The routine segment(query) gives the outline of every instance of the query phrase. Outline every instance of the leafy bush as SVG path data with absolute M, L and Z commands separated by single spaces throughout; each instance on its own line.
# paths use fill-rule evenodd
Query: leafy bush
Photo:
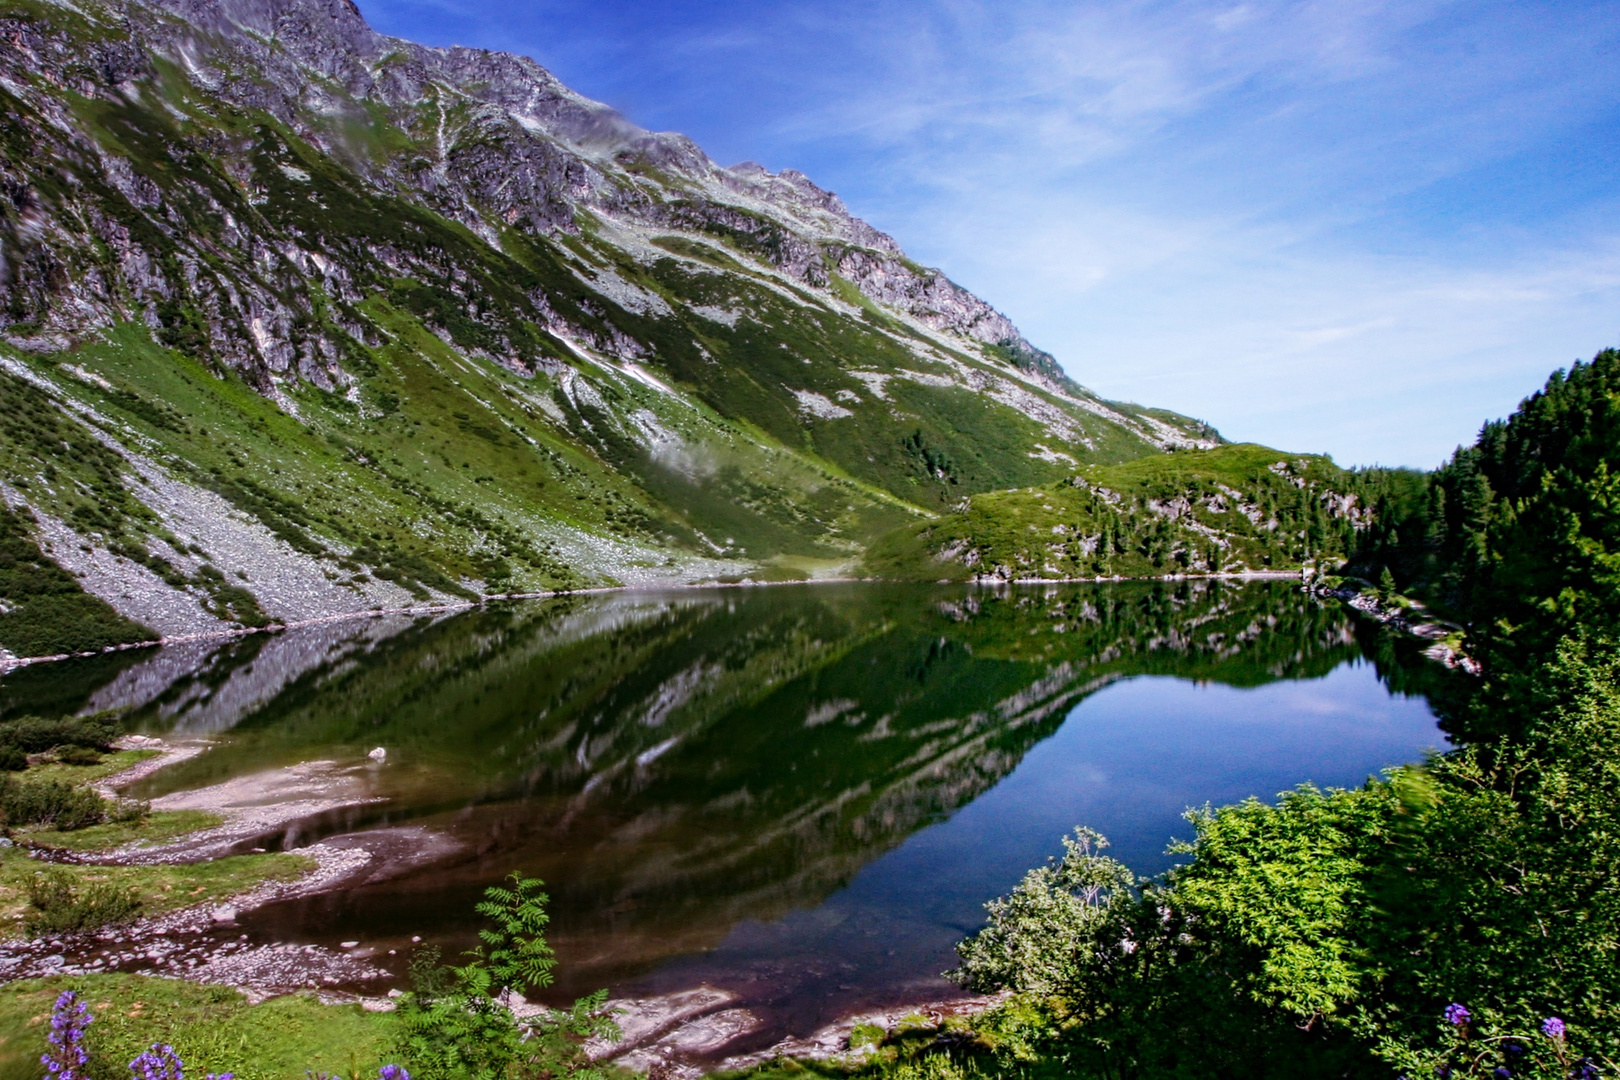
M 62 831 L 70 831 L 100 824 L 108 818 L 108 802 L 93 791 L 56 780 L 26 781 L 0 775 L 0 812 L 5 824 L 12 826 L 35 825 L 48 825 Z
M 0 723 L 0 746 L 13 746 L 26 753 L 38 753 L 61 747 L 78 747 L 102 751 L 110 750 L 119 733 L 117 726 L 108 714 L 98 714 L 88 717 L 70 716 L 54 719 L 27 716 Z
M 79 766 L 93 765 L 101 762 L 101 755 L 97 750 L 81 746 L 72 745 L 58 748 L 54 753 L 55 758 L 60 763 Z
M 15 746 L 0 746 L 0 771 L 18 772 L 26 770 L 28 766 L 27 757 L 21 749 Z
M 1180 850 L 1191 859 L 1155 882 L 1133 882 L 1126 868 L 1097 854 L 1097 837 L 1083 831 L 1059 863 L 1030 872 L 1010 896 L 991 904 L 986 929 L 960 945 L 959 981 L 979 990 L 1010 988 L 1040 1002 L 1051 1020 L 1042 1053 L 1062 1053 L 1076 1075 L 1172 1075 L 1193 1066 L 1235 1076 L 1468 1076 L 1593 1076 L 1620 1063 L 1620 933 L 1620 834 L 1620 644 L 1577 636 L 1566 640 L 1518 698 L 1537 703 L 1533 718 L 1513 723 L 1524 739 L 1467 747 L 1351 792 L 1300 789 L 1273 806 L 1255 800 L 1191 815 L 1197 838 Z
M 132 921 L 140 911 L 141 901 L 129 891 L 104 881 L 77 882 L 71 873 L 60 867 L 48 867 L 34 875 L 28 890 L 31 909 L 24 916 L 24 928 L 31 937 L 85 931 Z

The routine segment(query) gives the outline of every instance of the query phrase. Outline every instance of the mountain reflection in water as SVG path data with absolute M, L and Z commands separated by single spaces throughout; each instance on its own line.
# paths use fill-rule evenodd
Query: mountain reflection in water
M 215 750 L 157 774 L 138 794 L 148 796 L 315 758 L 354 762 L 379 745 L 388 755 L 367 781 L 385 803 L 303 826 L 286 843 L 407 822 L 453 837 L 459 851 L 425 866 L 397 867 L 356 889 L 264 908 L 243 918 L 255 936 L 405 949 L 414 934 L 454 952 L 472 943 L 472 905 L 485 885 L 518 868 L 549 882 L 562 998 L 603 985 L 642 992 L 709 983 L 737 990 L 786 1030 L 804 1031 L 855 1005 L 941 992 L 953 942 L 976 925 L 985 900 L 1006 890 L 1077 822 L 1102 828 L 1136 869 L 1157 873 L 1187 806 L 1264 796 L 1303 781 L 1346 785 L 1443 742 L 1425 702 L 1385 690 L 1341 608 L 1316 604 L 1293 583 L 1200 581 L 985 589 L 842 585 L 623 594 L 514 603 L 431 620 L 388 617 L 147 653 L 15 673 L 0 685 L 0 712 L 133 707 L 144 731 L 216 738 Z

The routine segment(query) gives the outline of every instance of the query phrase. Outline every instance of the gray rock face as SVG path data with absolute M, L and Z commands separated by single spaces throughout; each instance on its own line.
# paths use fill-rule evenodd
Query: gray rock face
M 722 169 L 685 136 L 642 130 L 608 107 L 575 94 L 530 59 L 478 49 L 426 47 L 375 33 L 347 0 L 165 0 L 159 3 L 86 6 L 90 22 L 81 35 L 50 35 L 33 21 L 0 20 L 8 84 L 60 137 L 57 150 L 77 173 L 93 173 L 178 249 L 167 253 L 104 210 L 77 215 L 21 176 L 4 178 L 18 212 L 0 277 L 11 317 L 0 320 L 10 341 L 31 348 L 55 348 L 88 330 L 133 315 L 157 328 L 168 324 L 180 299 L 206 313 L 200 327 L 215 354 L 266 390 L 277 377 L 305 378 L 327 389 L 341 384 L 342 339 L 324 332 L 297 334 L 312 312 L 297 299 L 299 280 L 313 273 L 337 298 L 358 299 L 342 260 L 312 260 L 297 237 L 269 237 L 256 222 L 240 220 L 202 183 L 192 193 L 201 205 L 186 208 L 75 131 L 74 119 L 45 95 L 27 93 L 26 71 L 59 70 L 62 83 L 89 97 L 138 96 L 164 62 L 215 99 L 267 114 L 383 191 L 418 201 L 494 242 L 503 228 L 544 235 L 577 231 L 582 214 L 619 219 L 654 228 L 724 232 L 742 237 L 793 279 L 824 288 L 834 270 L 876 302 L 913 316 L 927 326 L 989 344 L 1007 345 L 1031 370 L 1061 382 L 1061 371 L 994 308 L 936 272 L 906 261 L 894 240 L 849 214 L 840 199 L 792 169 L 773 175 L 753 162 Z M 352 133 L 381 115 L 419 140 L 406 153 L 378 155 L 353 142 Z M 382 249 L 367 253 L 401 276 L 421 272 L 420 256 Z M 208 214 L 224 224 L 215 238 L 198 237 L 187 210 Z M 241 162 L 251 143 L 219 147 L 221 163 Z M 238 167 L 234 179 L 247 186 L 253 178 Z

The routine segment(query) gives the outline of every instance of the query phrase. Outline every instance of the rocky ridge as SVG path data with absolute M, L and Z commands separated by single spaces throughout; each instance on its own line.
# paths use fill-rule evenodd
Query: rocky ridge
M 991 305 L 923 266 L 798 171 L 718 166 L 685 136 L 649 132 L 568 89 L 532 60 L 483 50 L 427 47 L 376 34 L 347 0 L 257 0 L 63 3 L 13 0 L 0 13 L 0 386 L 14 420 L 0 428 L 0 495 L 20 516 L 10 531 L 127 621 L 118 631 L 105 611 L 79 636 L 45 630 L 52 602 L 34 598 L 0 614 L 0 645 L 19 655 L 560 587 L 841 573 L 875 536 L 974 493 L 1057 479 L 1082 463 L 1119 461 L 1219 440 L 1199 422 L 1103 400 L 1073 382 Z

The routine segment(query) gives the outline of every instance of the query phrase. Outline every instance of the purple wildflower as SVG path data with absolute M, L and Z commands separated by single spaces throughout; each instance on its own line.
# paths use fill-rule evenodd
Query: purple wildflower
M 1467 1023 L 1471 1017 L 1470 1011 L 1460 1003 L 1452 1003 L 1445 1008 L 1443 1016 L 1446 1022 L 1454 1026 L 1461 1026 Z
M 1492 1076 L 1497 1080 L 1510 1080 L 1513 1074 L 1506 1066 L 1499 1066 L 1493 1070 Z
M 1565 1023 L 1560 1017 L 1548 1017 L 1542 1022 L 1541 1030 L 1544 1035 L 1555 1040 L 1564 1038 L 1566 1029 Z
M 40 1060 L 46 1069 L 50 1080 L 83 1080 L 88 1053 L 83 1044 L 85 1030 L 93 1019 L 86 1004 L 79 1000 L 76 992 L 69 990 L 60 994 L 54 1005 L 47 1040 L 49 1048 Z
M 153 1044 L 149 1049 L 131 1061 L 129 1067 L 134 1080 L 184 1080 L 184 1068 L 182 1060 L 169 1044 Z
M 409 1072 L 402 1066 L 395 1064 L 388 1064 L 381 1067 L 378 1075 L 380 1080 L 411 1080 Z

